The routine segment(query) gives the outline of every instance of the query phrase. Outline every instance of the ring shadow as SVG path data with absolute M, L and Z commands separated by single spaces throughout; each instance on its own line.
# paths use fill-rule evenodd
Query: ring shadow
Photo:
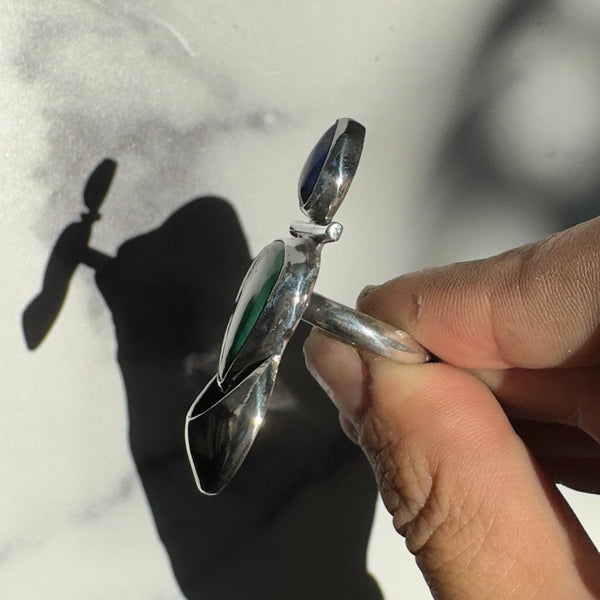
M 382 596 L 378 586 L 367 570 L 366 557 L 376 498 L 374 477 L 360 449 L 346 439 L 339 427 L 336 410 L 305 369 L 301 347 L 310 327 L 301 324 L 285 352 L 265 423 L 244 465 L 228 488 L 219 495 L 210 498 L 197 492 L 187 457 L 183 436 L 185 416 L 194 398 L 216 371 L 220 344 L 239 285 L 252 259 L 238 217 L 229 203 L 218 197 L 201 197 L 186 203 L 155 230 L 124 242 L 115 257 L 95 264 L 97 285 L 112 314 L 118 346 L 118 362 L 126 390 L 131 450 L 156 526 L 180 588 L 187 598 L 216 600 L 282 598 L 289 600 L 327 598 L 379 600 Z M 43 293 L 53 298 L 54 319 L 59 308 L 80 255 L 69 255 L 68 247 L 82 248 L 80 244 L 62 244 L 60 253 L 53 252 L 52 261 L 66 261 L 65 278 L 45 278 Z M 42 340 L 44 336 L 32 328 L 29 335 Z

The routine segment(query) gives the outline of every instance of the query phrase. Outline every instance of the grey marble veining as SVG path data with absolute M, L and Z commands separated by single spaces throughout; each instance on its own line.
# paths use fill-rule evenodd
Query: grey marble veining
M 578 202 L 548 196 L 538 174 L 551 171 L 560 190 L 572 189 L 572 153 L 585 165 L 597 164 L 599 131 L 577 144 L 580 123 L 560 109 L 576 101 L 587 123 L 597 124 L 598 77 L 586 71 L 580 31 L 596 31 L 600 18 L 583 2 L 537 4 L 536 12 L 519 11 L 514 3 L 445 2 L 411 3 L 352 1 L 341 4 L 256 2 L 50 0 L 43 2 L 9 0 L 0 8 L 1 148 L 0 250 L 5 284 L 0 313 L 2 374 L 0 537 L 0 597 L 21 600 L 38 598 L 175 600 L 182 597 L 129 444 L 131 386 L 115 359 L 119 347 L 112 317 L 91 270 L 78 266 L 59 317 L 38 351 L 27 352 L 20 327 L 21 312 L 38 290 L 51 247 L 63 229 L 83 212 L 82 193 L 87 177 L 105 156 L 118 161 L 117 173 L 93 229 L 91 245 L 113 256 L 124 242 L 158 227 L 195 197 L 222 196 L 235 208 L 251 254 L 283 232 L 297 212 L 295 194 L 299 167 L 317 135 L 337 116 L 353 116 L 367 125 L 366 151 L 350 197 L 344 206 L 344 244 L 325 263 L 318 290 L 350 304 L 361 287 L 409 269 L 488 254 L 530 240 L 587 214 L 598 183 L 590 170 Z M 368 555 L 369 566 L 386 597 L 429 598 L 411 558 L 379 506 Z M 560 89 L 545 115 L 564 115 L 559 129 L 529 118 L 530 135 L 544 151 L 517 161 L 524 147 L 519 128 L 524 109 L 546 89 Z M 299 525 L 293 511 L 281 511 L 274 500 L 256 530 L 282 531 Z M 569 497 L 594 538 L 600 539 L 600 527 L 589 497 L 574 494 Z M 293 376 L 274 407 L 283 421 L 298 409 Z M 562 89 L 548 66 L 546 79 L 538 79 L 539 65 L 570 65 L 571 89 Z M 263 547 L 248 534 L 248 547 L 221 549 L 232 565 Z M 340 487 L 353 479 L 351 464 L 335 473 Z M 320 484 L 303 496 L 328 497 L 332 492 Z M 293 480 L 278 498 L 283 505 L 294 498 Z M 203 371 L 203 361 L 187 357 L 194 370 Z M 585 36 L 586 49 L 594 47 L 593 36 Z M 502 10 L 513 7 L 504 22 Z
M 118 156 L 126 170 L 118 190 L 118 219 L 112 219 L 113 235 L 142 231 L 167 214 L 165 210 L 211 184 L 206 157 L 220 136 L 238 135 L 239 130 L 264 132 L 285 125 L 282 116 L 274 107 L 245 106 L 233 79 L 235 73 L 212 69 L 211 60 L 193 52 L 183 35 L 165 18 L 152 15 L 158 10 L 142 6 L 126 8 L 117 3 L 68 2 L 36 5 L 14 10 L 19 14 L 19 40 L 10 60 L 16 75 L 43 95 L 41 113 L 47 124 L 46 155 L 38 157 L 31 174 L 50 190 L 47 213 L 40 216 L 38 227 L 47 240 L 49 221 L 66 221 L 74 212 L 74 201 L 80 193 L 80 178 L 105 154 Z

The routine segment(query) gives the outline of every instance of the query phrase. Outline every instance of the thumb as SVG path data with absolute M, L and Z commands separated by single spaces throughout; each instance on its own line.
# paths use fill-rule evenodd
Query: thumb
M 339 409 L 344 428 L 361 445 L 374 470 L 383 500 L 398 532 L 404 536 L 436 599 L 591 598 L 594 591 L 600 595 L 600 562 L 596 550 L 556 488 L 545 479 L 488 388 L 473 375 L 447 364 L 399 365 L 378 357 L 368 357 L 364 363 L 354 349 L 319 333 L 312 333 L 305 345 L 307 365 Z

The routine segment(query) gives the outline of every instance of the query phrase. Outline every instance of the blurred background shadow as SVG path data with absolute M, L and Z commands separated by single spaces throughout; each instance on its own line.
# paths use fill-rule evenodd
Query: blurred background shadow
M 113 259 L 88 247 L 91 227 L 117 166 L 107 158 L 91 173 L 83 195 L 90 212 L 64 230 L 52 251 L 41 291 L 23 313 L 23 326 L 30 349 L 39 345 L 57 317 L 76 266 L 82 262 L 96 269 L 96 282 L 112 314 L 118 346 L 118 362 L 126 389 L 131 450 L 159 535 L 169 555 L 174 574 L 184 594 L 190 599 L 339 598 L 381 599 L 380 589 L 366 570 L 366 555 L 376 496 L 373 477 L 360 450 L 346 439 L 339 427 L 336 411 L 304 367 L 302 345 L 309 328 L 303 324 L 294 336 L 284 357 L 267 419 L 248 458 L 233 482 L 219 496 L 207 497 L 197 492 L 186 456 L 183 435 L 185 416 L 194 398 L 216 372 L 220 344 L 238 288 L 251 259 L 239 221 L 229 202 L 217 197 L 199 197 L 177 210 L 159 228 L 125 242 Z
M 216 369 L 219 346 L 239 283 L 251 258 L 237 215 L 225 199 L 200 197 L 177 209 L 159 228 L 125 242 L 113 258 L 89 248 L 89 236 L 115 172 L 116 162 L 106 158 L 91 172 L 83 194 L 87 213 L 63 230 L 51 253 L 41 291 L 22 314 L 27 347 L 37 348 L 58 316 L 78 264 L 95 268 L 97 285 L 112 315 L 128 409 L 130 445 L 159 536 L 164 544 L 179 585 L 188 598 L 233 599 L 381 598 L 380 592 L 364 565 L 376 495 L 371 473 L 360 452 L 340 433 L 335 410 L 305 371 L 300 349 L 307 330 L 301 326 L 288 347 L 267 421 L 251 453 L 231 486 L 218 498 L 203 497 L 196 491 L 183 448 L 183 422 L 190 403 Z M 391 216 L 427 220 L 428 227 L 415 228 L 412 239 L 398 241 L 399 250 L 417 246 L 420 263 L 416 267 L 481 257 L 530 241 L 598 214 L 600 143 L 600 4 L 583 0 L 506 1 L 489 29 L 482 32 L 453 105 L 452 118 L 427 177 L 427 189 L 419 208 L 424 214 L 404 216 L 405 206 L 395 197 L 381 208 Z M 144 125 L 128 131 L 143 156 L 146 142 L 164 150 L 169 193 L 181 198 L 191 197 L 177 188 L 182 153 L 194 157 L 204 138 L 195 138 L 177 154 L 181 139 Z M 47 170 L 59 165 L 47 187 L 62 190 L 60 178 L 69 176 L 68 160 L 97 151 L 91 143 L 109 147 L 113 139 L 96 134 L 108 129 L 99 116 L 90 116 L 94 128 L 73 145 L 69 137 L 54 139 Z M 161 202 L 161 193 L 152 194 L 153 181 L 139 193 L 123 227 L 126 238 L 132 217 Z M 396 99 L 372 100 L 370 116 L 376 123 L 380 113 L 397 118 Z M 401 558 L 386 545 L 384 558 L 392 563 L 390 578 L 404 591 L 407 579 L 397 566 Z M 70 128 L 81 125 L 70 113 L 53 114 L 55 130 L 74 134 Z M 27 401 L 37 391 L 19 382 L 15 386 Z M 427 69 L 426 59 L 416 56 L 414 70 Z M 140 160 L 139 181 L 143 181 L 146 162 Z M 30 363 L 23 362 L 21 373 L 30 373 Z M 256 144 L 278 142 L 261 136 Z M 306 110 L 304 101 L 290 112 Z M 369 274 L 363 264 L 360 277 Z
M 598 215 L 598 198 L 600 190 L 600 9 L 595 3 L 535 0 L 530 2 L 509 1 L 481 42 L 465 80 L 457 115 L 438 156 L 429 191 L 429 199 L 436 218 L 425 250 L 431 263 L 449 262 L 488 255 L 530 241 L 547 233 L 563 229 Z

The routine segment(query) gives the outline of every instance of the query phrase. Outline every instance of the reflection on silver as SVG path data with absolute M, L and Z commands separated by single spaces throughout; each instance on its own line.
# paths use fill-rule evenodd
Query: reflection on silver
M 188 412 L 185 431 L 185 441 L 196 484 L 201 491 L 210 495 L 220 492 L 237 472 L 248 452 L 262 424 L 264 412 L 274 384 L 277 371 L 277 362 L 266 360 L 235 388 L 229 394 L 223 394 L 215 376 L 197 398 Z M 205 404 L 206 399 L 213 401 Z
M 311 153 L 303 169 L 299 184 L 300 208 L 311 220 L 307 223 L 295 221 L 290 228 L 293 238 L 273 242 L 262 251 L 252 264 L 243 282 L 224 338 L 217 374 L 199 395 L 188 412 L 185 429 L 186 448 L 197 486 L 204 494 L 216 494 L 226 486 L 241 466 L 263 423 L 283 352 L 301 318 L 347 342 L 399 362 L 416 363 L 429 361 L 429 353 L 407 334 L 366 315 L 313 293 L 313 289 L 319 269 L 323 245 L 339 240 L 343 227 L 331 220 L 343 201 L 359 161 L 365 130 L 359 123 L 350 119 L 339 119 L 321 138 Z
M 430 354 L 408 334 L 365 314 L 326 298 L 314 292 L 310 302 L 303 315 L 302 319 L 328 332 L 341 340 L 397 362 L 406 363 L 422 363 L 430 360 Z
M 308 223 L 299 221 L 294 221 L 290 226 L 290 233 L 296 237 L 309 237 L 316 243 L 320 244 L 337 241 L 341 236 L 343 229 L 342 225 L 340 223 L 334 222 L 324 225 L 320 225 L 312 223 Z

